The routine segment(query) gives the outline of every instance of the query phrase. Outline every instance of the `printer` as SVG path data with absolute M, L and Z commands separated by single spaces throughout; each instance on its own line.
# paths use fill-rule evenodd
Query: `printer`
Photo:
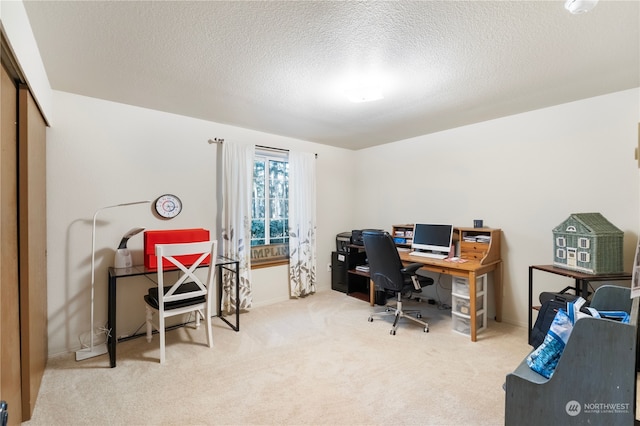
M 351 244 L 359 246 L 364 246 L 363 237 L 362 233 L 365 231 L 384 231 L 380 229 L 363 229 L 361 230 L 352 230 L 351 235 Z

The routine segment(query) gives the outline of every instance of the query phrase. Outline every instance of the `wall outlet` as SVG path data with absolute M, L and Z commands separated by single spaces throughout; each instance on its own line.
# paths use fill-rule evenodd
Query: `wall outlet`
M 331 272 L 331 263 L 328 263 L 327 266 L 327 272 Z

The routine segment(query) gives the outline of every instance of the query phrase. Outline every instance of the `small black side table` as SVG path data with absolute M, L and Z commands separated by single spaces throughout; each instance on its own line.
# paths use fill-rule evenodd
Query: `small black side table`
M 529 268 L 529 292 L 528 296 L 529 300 L 528 325 L 528 338 L 530 341 L 532 328 L 533 292 L 533 280 L 534 270 L 537 270 L 574 279 L 574 286 L 565 287 L 562 292 L 572 289 L 576 294 L 587 300 L 589 295 L 589 283 L 592 282 L 632 280 L 632 273 L 601 274 L 593 275 L 565 269 L 551 265 L 531 265 Z

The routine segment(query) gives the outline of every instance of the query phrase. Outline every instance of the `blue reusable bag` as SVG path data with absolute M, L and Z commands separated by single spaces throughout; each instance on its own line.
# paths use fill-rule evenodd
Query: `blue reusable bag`
M 581 318 L 589 316 L 596 318 L 602 318 L 615 320 L 624 323 L 629 323 L 630 318 L 628 313 L 623 311 L 598 311 L 592 308 L 585 308 L 589 313 L 581 312 L 582 307 L 586 302 L 583 298 L 579 298 L 572 302 L 567 302 L 567 310 L 559 309 L 542 343 L 533 351 L 529 355 L 526 360 L 530 368 L 546 378 L 551 378 L 566 344 L 569 338 L 576 321 Z
M 624 311 L 596 311 L 598 315 L 592 315 L 595 317 L 606 319 L 614 320 L 623 323 L 628 324 L 630 321 L 630 317 L 628 313 Z
M 550 379 L 556 367 L 573 328 L 573 322 L 571 318 L 564 309 L 559 309 L 542 343 L 533 351 L 529 355 L 526 360 L 530 368 L 545 377 Z

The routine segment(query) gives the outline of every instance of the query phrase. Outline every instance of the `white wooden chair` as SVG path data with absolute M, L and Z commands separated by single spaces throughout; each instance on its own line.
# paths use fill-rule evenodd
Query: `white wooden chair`
M 195 327 L 199 327 L 201 317 L 205 321 L 207 333 L 207 342 L 209 347 L 213 347 L 211 319 L 212 313 L 212 302 L 215 297 L 214 291 L 215 265 L 217 241 L 208 241 L 204 242 L 167 244 L 157 244 L 154 249 L 157 260 L 158 286 L 150 288 L 144 298 L 146 305 L 146 340 L 151 343 L 153 328 L 157 330 L 160 337 L 160 364 L 165 363 L 165 318 L 195 312 Z M 209 265 L 206 272 L 206 279 L 203 283 L 195 273 L 196 269 L 208 259 Z M 157 313 L 157 323 L 153 322 L 153 313 Z M 167 279 L 171 274 L 177 274 L 176 279 Z M 165 266 L 165 261 L 169 262 L 171 266 Z M 190 266 L 185 266 L 184 262 Z

